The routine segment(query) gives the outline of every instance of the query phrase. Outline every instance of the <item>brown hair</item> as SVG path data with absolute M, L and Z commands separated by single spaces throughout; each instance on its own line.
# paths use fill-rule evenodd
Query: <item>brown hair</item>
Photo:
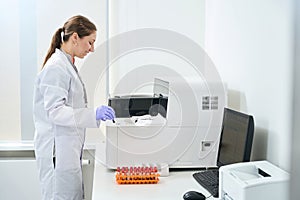
M 78 34 L 79 38 L 83 37 L 88 36 L 94 32 L 97 31 L 96 27 L 90 20 L 83 16 L 79 15 L 71 17 L 64 25 L 63 28 L 59 28 L 55 33 L 52 38 L 51 44 L 43 63 L 43 67 L 51 56 L 55 51 L 56 48 L 60 48 L 62 43 L 62 41 L 67 42 L 72 34 L 75 32 Z

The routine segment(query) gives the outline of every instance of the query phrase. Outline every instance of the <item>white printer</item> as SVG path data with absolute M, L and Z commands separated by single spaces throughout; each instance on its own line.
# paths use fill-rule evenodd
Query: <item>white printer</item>
M 283 170 L 274 165 L 267 161 L 256 161 L 252 162 L 237 163 L 228 165 L 220 167 L 219 195 L 220 199 L 225 200 L 278 200 L 289 199 L 289 174 Z

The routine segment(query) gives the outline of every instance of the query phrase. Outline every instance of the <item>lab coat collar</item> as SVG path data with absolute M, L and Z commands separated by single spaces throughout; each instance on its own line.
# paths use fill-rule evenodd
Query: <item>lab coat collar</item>
M 70 63 L 73 67 L 77 74 L 78 72 L 77 67 L 74 65 L 75 59 L 72 59 L 71 55 L 70 55 L 63 50 L 64 49 L 59 49 L 67 58 Z

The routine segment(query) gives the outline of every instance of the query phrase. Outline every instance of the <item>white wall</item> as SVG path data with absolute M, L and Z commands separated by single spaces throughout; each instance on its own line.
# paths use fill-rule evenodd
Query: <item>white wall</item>
M 261 159 L 265 158 L 289 171 L 291 136 L 291 114 L 292 80 L 293 48 L 293 8 L 292 1 L 288 0 L 267 0 L 263 1 L 257 0 L 248 1 L 232 0 L 223 1 L 209 0 L 206 3 L 206 50 L 216 65 L 224 81 L 228 83 L 228 88 L 233 91 L 229 94 L 229 106 L 231 106 L 254 115 L 256 124 L 253 159 Z
M 175 0 L 166 0 L 162 1 L 158 0 L 147 1 L 131 0 L 121 1 L 123 0 L 112 0 L 110 3 L 110 11 L 109 22 L 110 26 L 109 33 L 110 37 L 123 34 L 127 32 L 139 29 L 152 28 L 172 31 L 185 36 L 192 40 L 200 46 L 204 45 L 205 5 L 203 0 L 191 0 L 185 1 Z M 189 64 L 184 61 L 179 57 L 168 52 L 162 52 L 158 50 L 153 50 L 143 49 L 142 48 L 117 59 L 110 67 L 111 72 L 110 81 L 110 92 L 112 93 L 116 92 L 115 87 L 119 82 L 128 72 L 144 65 L 160 65 L 168 67 L 172 66 L 175 69 L 181 73 L 189 73 L 192 69 L 189 70 Z M 127 85 L 119 86 L 117 93 L 128 92 L 128 88 L 133 88 L 136 83 L 141 81 L 148 82 L 148 78 L 154 80 L 145 73 L 141 75 L 136 74 L 135 78 L 125 84 Z M 141 93 L 147 93 L 152 91 L 152 85 L 147 83 L 145 85 L 137 88 L 134 92 Z M 170 40 L 170 38 L 157 38 L 158 40 Z M 135 43 L 135 41 L 128 41 L 128 45 L 132 45 L 129 43 Z M 115 51 L 111 47 L 110 51 Z
M 19 0 L 12 0 L 8 1 L 0 1 L 0 21 L 1 27 L 0 36 L 1 40 L 0 57 L 1 62 L 0 63 L 0 78 L 1 82 L 0 87 L 1 96 L 0 107 L 1 112 L 0 119 L 0 140 L 20 140 L 21 136 L 20 134 L 21 130 L 20 117 L 20 59 L 19 49 L 20 45 L 19 36 L 20 29 L 19 25 L 20 21 L 19 14 L 20 10 L 19 5 Z
M 125 1 L 119 0 L 110 0 L 110 6 L 111 10 L 110 15 L 110 37 L 120 33 L 140 28 L 158 28 L 176 31 L 187 36 L 202 45 L 204 44 L 204 32 L 203 28 L 205 20 L 204 0 L 189 0 L 185 1 L 175 0 L 167 0 L 161 1 L 157 0 L 149 1 L 129 0 Z M 200 26 L 195 26 L 196 23 Z

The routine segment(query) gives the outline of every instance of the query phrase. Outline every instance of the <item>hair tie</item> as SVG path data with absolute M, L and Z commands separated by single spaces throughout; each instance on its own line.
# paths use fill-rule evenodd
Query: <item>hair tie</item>
M 64 41 L 64 31 L 62 27 L 61 34 L 61 41 Z

